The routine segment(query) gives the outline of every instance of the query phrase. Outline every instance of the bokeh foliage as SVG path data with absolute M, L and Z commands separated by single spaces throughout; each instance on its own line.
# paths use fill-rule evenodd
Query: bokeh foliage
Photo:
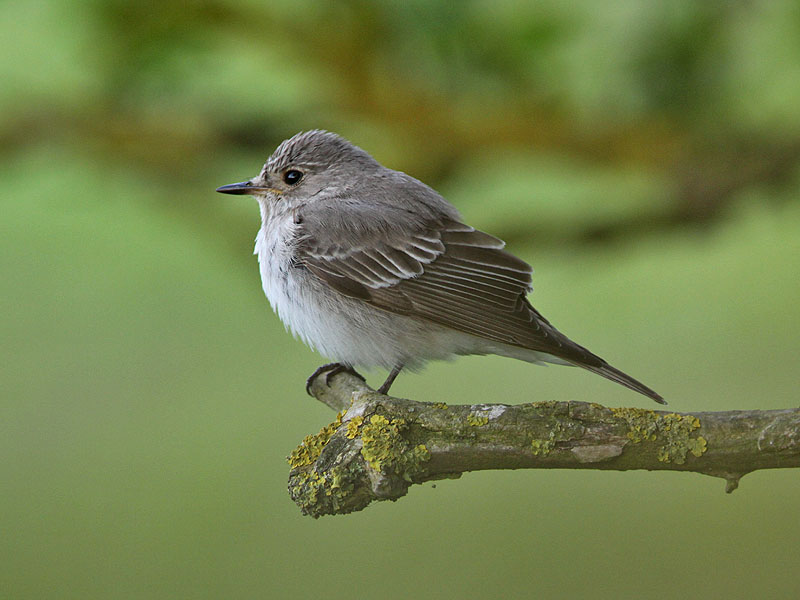
M 757 473 L 727 498 L 720 483 L 678 474 L 484 473 L 414 491 L 408 499 L 341 519 L 305 520 L 287 498 L 285 454 L 333 416 L 303 396 L 302 379 L 322 360 L 286 335 L 261 294 L 251 249 L 258 213 L 251 203 L 213 194 L 214 187 L 251 176 L 280 139 L 319 126 L 342 133 L 384 162 L 435 186 L 460 208 L 469 222 L 503 237 L 536 267 L 534 304 L 561 329 L 664 394 L 676 410 L 785 407 L 797 403 L 800 284 L 800 4 L 788 0 L 709 2 L 422 1 L 270 2 L 239 0 L 156 2 L 33 0 L 0 3 L 0 180 L 3 184 L 0 226 L 0 372 L 0 596 L 15 598 L 333 597 L 608 597 L 797 596 L 798 480 L 793 472 Z M 395 392 L 419 399 L 468 402 L 582 399 L 623 406 L 646 401 L 588 374 L 488 357 L 431 366 L 422 376 L 400 377 Z

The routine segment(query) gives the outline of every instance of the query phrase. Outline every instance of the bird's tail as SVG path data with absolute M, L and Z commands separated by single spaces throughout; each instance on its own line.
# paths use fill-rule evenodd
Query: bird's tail
M 661 395 L 632 377 L 617 369 L 601 359 L 602 364 L 598 365 L 594 365 L 581 362 L 572 362 L 577 366 L 581 367 L 618 383 L 642 394 L 661 404 L 666 405 L 667 403 Z

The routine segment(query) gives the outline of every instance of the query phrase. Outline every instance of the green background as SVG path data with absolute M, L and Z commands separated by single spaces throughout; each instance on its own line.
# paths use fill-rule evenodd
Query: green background
M 422 598 L 515 597 L 578 598 L 794 597 L 800 594 L 799 474 L 767 470 L 744 477 L 738 492 L 724 495 L 724 481 L 692 474 L 546 471 L 488 472 L 413 488 L 406 498 L 344 517 L 304 518 L 288 497 L 286 456 L 304 436 L 332 420 L 330 411 L 303 393 L 304 378 L 323 361 L 289 336 L 263 297 L 252 246 L 259 221 L 254 201 L 214 194 L 214 187 L 253 176 L 279 140 L 316 126 L 339 132 L 387 164 L 429 182 L 462 210 L 469 223 L 498 235 L 535 267 L 533 303 L 561 330 L 662 393 L 678 411 L 797 407 L 800 270 L 800 13 L 797 2 L 315 2 L 198 1 L 153 3 L 34 1 L 0 3 L 0 487 L 0 598 Z M 496 357 L 469 357 L 399 378 L 392 392 L 421 400 L 456 402 L 587 400 L 614 406 L 656 407 L 648 400 L 589 373 L 559 367 L 543 368 Z

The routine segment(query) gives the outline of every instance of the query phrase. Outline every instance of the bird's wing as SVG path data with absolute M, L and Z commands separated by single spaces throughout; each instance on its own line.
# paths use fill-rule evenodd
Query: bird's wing
M 527 302 L 526 295 L 531 289 L 531 266 L 506 251 L 502 240 L 451 219 L 441 218 L 409 230 L 389 229 L 376 234 L 358 236 L 342 245 L 348 234 L 338 236 L 327 227 L 323 235 L 312 235 L 302 227 L 296 248 L 299 261 L 320 279 L 342 294 L 359 299 L 384 310 L 426 319 L 447 327 L 493 341 L 548 353 L 574 361 L 585 361 L 594 355 L 558 332 Z
M 300 218 L 296 249 L 298 262 L 336 291 L 390 312 L 417 317 L 485 339 L 552 355 L 596 373 L 665 404 L 660 395 L 559 332 L 527 301 L 526 294 L 531 291 L 532 268 L 525 262 L 504 250 L 504 241 L 450 218 L 438 217 L 402 230 L 384 221 L 376 228 L 359 227 L 359 222 L 329 221 L 327 227 L 304 228 Z

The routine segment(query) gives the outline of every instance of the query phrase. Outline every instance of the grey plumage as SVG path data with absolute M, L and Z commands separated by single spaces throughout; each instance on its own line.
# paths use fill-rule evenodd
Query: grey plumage
M 547 362 L 580 366 L 663 403 L 660 395 L 560 333 L 526 300 L 531 288 L 531 266 L 505 250 L 502 240 L 464 224 L 457 210 L 433 189 L 406 174 L 385 168 L 364 151 L 333 133 L 316 130 L 296 135 L 279 146 L 255 179 L 219 188 L 219 192 L 255 195 L 261 208 L 262 224 L 256 243 L 264 290 L 274 309 L 292 332 L 327 356 L 348 366 L 381 366 L 388 369 L 417 368 L 430 359 L 445 359 L 458 354 L 498 354 L 536 363 Z M 394 377 L 390 377 L 381 389 L 386 392 Z

